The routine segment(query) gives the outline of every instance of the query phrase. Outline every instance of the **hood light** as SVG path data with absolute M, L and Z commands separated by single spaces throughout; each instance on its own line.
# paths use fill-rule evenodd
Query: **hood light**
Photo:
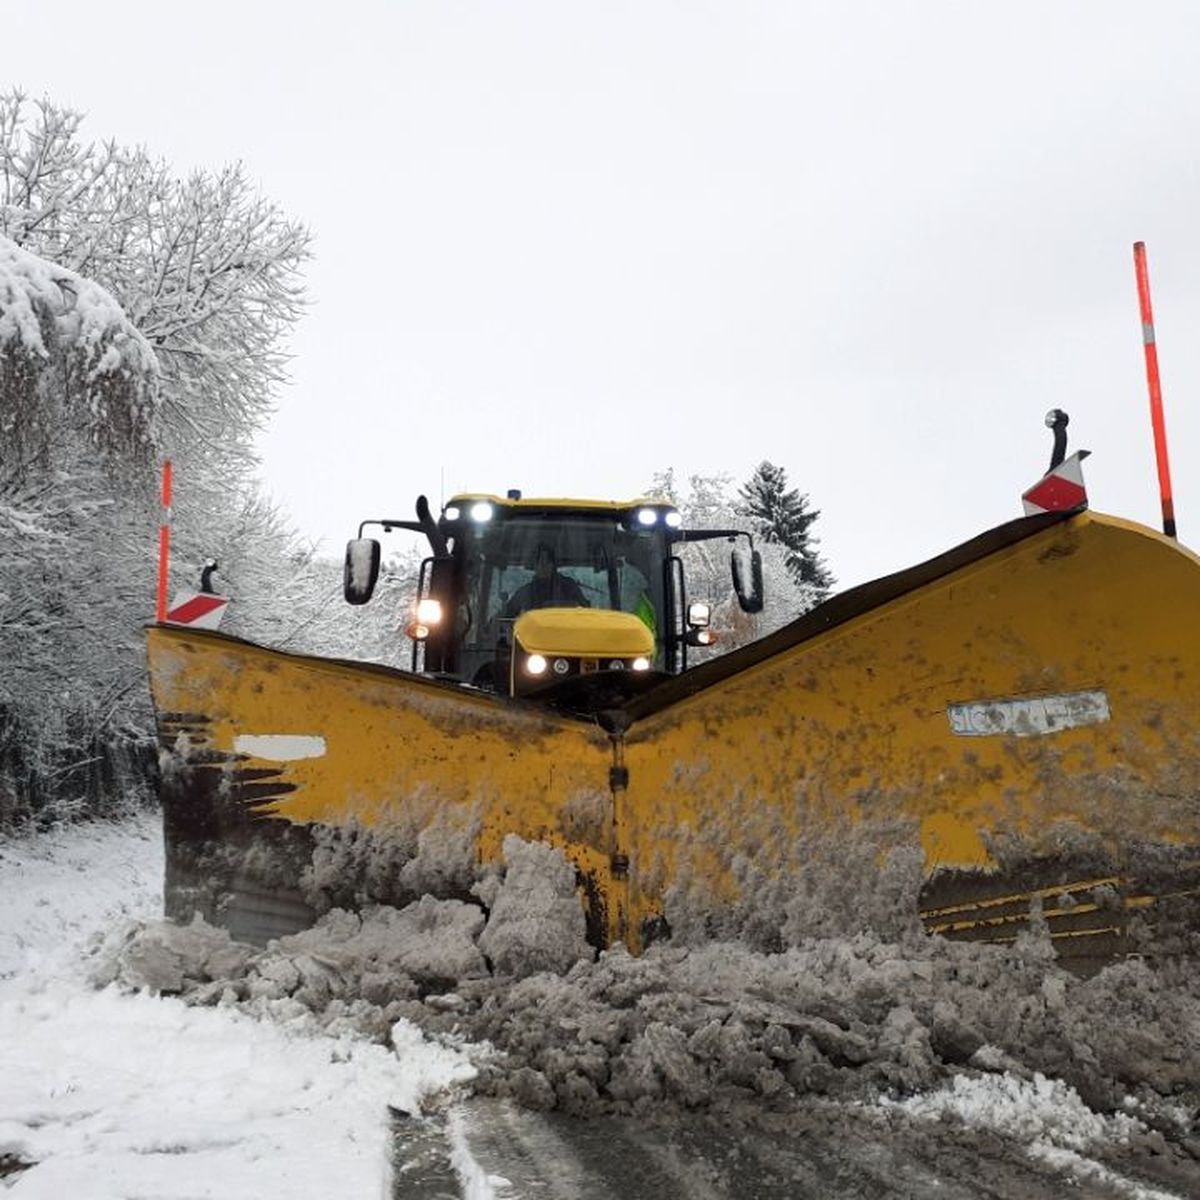
M 612 659 L 607 665 L 610 670 L 623 671 L 626 665 L 622 659 Z
M 683 524 L 681 515 L 678 511 L 670 510 L 665 513 L 664 521 L 666 525 L 671 528 L 679 528 Z
M 647 526 L 653 525 L 657 521 L 658 515 L 654 509 L 648 508 L 642 508 L 637 511 L 636 517 L 637 521 L 640 525 Z
M 648 658 L 639 656 L 632 661 L 631 666 L 632 670 L 637 671 L 646 671 L 650 669 L 650 661 Z
M 532 675 L 541 675 L 547 670 L 547 661 L 544 656 L 537 654 L 530 654 L 526 660 L 525 667 L 526 671 Z
M 560 657 L 553 660 L 553 669 L 554 673 L 561 676 L 568 673 L 570 666 L 569 661 L 565 658 Z
M 460 509 L 454 505 L 450 505 L 445 508 L 443 514 L 446 520 L 450 521 L 454 521 L 458 520 L 461 514 Z
M 489 502 L 483 501 L 479 501 L 472 505 L 470 512 L 471 519 L 481 523 L 489 521 L 492 517 L 494 512 L 493 507 Z

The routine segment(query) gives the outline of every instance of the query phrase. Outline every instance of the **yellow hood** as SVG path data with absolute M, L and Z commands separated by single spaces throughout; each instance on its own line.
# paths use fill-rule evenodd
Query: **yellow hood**
M 514 636 L 523 650 L 548 656 L 605 657 L 651 657 L 654 651 L 654 638 L 644 621 L 632 614 L 618 611 L 575 607 L 553 607 L 527 611 L 518 618 L 514 626 Z

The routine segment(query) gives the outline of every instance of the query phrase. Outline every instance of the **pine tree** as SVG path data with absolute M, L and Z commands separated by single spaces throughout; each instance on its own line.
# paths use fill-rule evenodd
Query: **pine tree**
M 814 603 L 827 597 L 835 580 L 816 550 L 817 542 L 810 530 L 820 514 L 819 510 L 809 509 L 809 497 L 789 487 L 785 469 L 764 460 L 754 470 L 750 478 L 739 490 L 739 513 L 755 522 L 759 536 L 766 542 L 778 544 L 785 548 L 785 564 L 794 581 L 811 595 Z

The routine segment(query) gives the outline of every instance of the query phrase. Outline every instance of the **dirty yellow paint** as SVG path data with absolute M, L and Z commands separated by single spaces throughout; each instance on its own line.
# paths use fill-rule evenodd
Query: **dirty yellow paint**
M 293 822 L 383 828 L 391 823 L 420 830 L 436 818 L 462 829 L 477 823 L 479 862 L 501 862 L 503 837 L 509 833 L 563 847 L 582 872 L 593 876 L 602 890 L 608 890 L 611 832 L 604 821 L 572 821 L 571 810 L 601 803 L 607 808 L 607 766 L 611 753 L 608 738 L 592 726 L 557 718 L 529 705 L 518 705 L 384 669 L 285 654 L 201 632 L 154 626 L 148 631 L 153 693 L 159 714 L 196 714 L 208 718 L 200 732 L 185 735 L 195 744 L 177 749 L 230 755 L 229 769 L 277 769 L 289 790 L 258 810 L 259 814 Z M 320 736 L 326 744 L 324 756 L 279 763 L 235 753 L 235 739 L 249 735 Z M 589 836 L 570 835 L 569 829 L 582 827 Z
M 1153 844 L 1168 830 L 1184 845 L 1200 843 L 1200 558 L 1150 529 L 1086 512 L 780 653 L 635 724 L 629 735 L 634 862 L 661 859 L 663 879 L 698 870 L 728 876 L 739 855 L 751 854 L 778 869 L 802 870 L 804 843 L 823 839 L 836 854 L 837 829 L 869 822 L 885 834 L 920 842 L 928 870 L 995 868 L 984 842 L 989 835 L 1020 839 L 1030 854 L 1054 855 L 1059 831 L 1067 825 L 1117 851 L 1134 839 Z M 1037 697 L 1091 689 L 1107 693 L 1111 720 L 1039 736 L 964 737 L 954 732 L 946 711 L 951 704 L 998 697 Z M 632 913 L 654 908 L 656 895 L 634 890 Z

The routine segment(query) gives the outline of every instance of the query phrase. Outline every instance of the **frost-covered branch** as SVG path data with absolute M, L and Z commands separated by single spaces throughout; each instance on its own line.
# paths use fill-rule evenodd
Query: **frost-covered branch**
M 274 407 L 287 367 L 280 340 L 304 312 L 305 298 L 300 272 L 309 255 L 310 233 L 256 193 L 240 163 L 178 179 L 141 149 L 123 148 L 111 141 L 99 145 L 79 140 L 81 115 L 43 100 L 33 104 L 16 91 L 0 96 L 0 177 L 4 178 L 0 232 L 31 252 L 72 269 L 83 269 L 110 292 L 158 356 L 164 402 L 164 441 L 176 455 L 200 441 L 210 470 L 224 470 L 227 487 L 245 470 L 254 436 Z M 213 445 L 223 448 L 214 461 Z

